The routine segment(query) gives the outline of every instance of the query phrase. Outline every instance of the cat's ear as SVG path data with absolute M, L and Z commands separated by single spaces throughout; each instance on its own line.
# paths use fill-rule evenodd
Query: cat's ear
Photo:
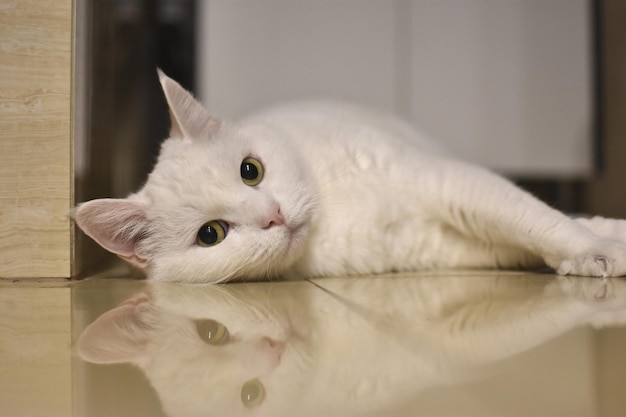
M 171 122 L 170 137 L 177 137 L 190 139 L 199 138 L 207 138 L 213 136 L 219 129 L 221 124 L 220 120 L 213 118 L 193 96 L 176 82 L 163 73 L 160 69 L 157 69 L 158 74 L 161 85 L 169 107 Z
M 107 364 L 128 362 L 138 364 L 144 356 L 148 341 L 148 333 L 150 326 L 145 319 L 145 314 L 150 302 L 146 294 L 141 294 L 131 298 L 109 311 L 103 314 L 85 329 L 80 336 L 76 346 L 79 356 L 84 360 L 92 363 Z
M 143 269 L 148 265 L 148 260 L 138 254 L 137 247 L 140 240 L 146 235 L 148 226 L 145 208 L 142 203 L 128 199 L 96 199 L 81 204 L 73 211 L 73 218 L 82 230 L 104 248 L 139 268 Z

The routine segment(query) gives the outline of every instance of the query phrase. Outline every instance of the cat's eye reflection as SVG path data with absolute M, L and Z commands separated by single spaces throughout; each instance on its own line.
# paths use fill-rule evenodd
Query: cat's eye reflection
M 241 162 L 240 172 L 242 180 L 245 184 L 250 186 L 254 186 L 260 183 L 263 178 L 264 171 L 262 163 L 258 160 L 251 157 L 247 157 Z
M 249 407 L 247 408 L 253 407 L 259 404 L 264 400 L 265 394 L 265 390 L 263 385 L 258 379 L 254 379 L 245 383 L 242 388 L 241 393 L 241 400 L 244 406 Z
M 198 334 L 202 340 L 208 344 L 215 345 L 220 345 L 226 343 L 228 340 L 229 335 L 226 327 L 220 323 L 214 320 L 202 320 L 196 322 L 196 327 Z
M 220 220 L 216 220 L 205 223 L 198 231 L 196 241 L 198 245 L 206 247 L 215 245 L 219 243 L 224 240 L 228 232 L 228 224 Z
M 533 274 L 471 271 L 328 278 L 304 281 L 210 284 L 185 284 L 150 281 L 140 283 L 144 292 L 136 294 L 136 283 L 123 281 L 131 297 L 107 311 L 81 331 L 76 346 L 81 359 L 100 364 L 130 363 L 140 368 L 159 395 L 167 416 L 287 417 L 358 416 L 366 409 L 385 417 L 401 403 L 412 409 L 401 415 L 423 415 L 424 403 L 431 398 L 437 403 L 461 392 L 460 401 L 464 401 L 466 384 L 492 373 L 521 391 L 538 379 L 559 383 L 561 370 L 544 366 L 555 358 L 545 357 L 528 369 L 527 378 L 519 382 L 519 371 L 533 362 L 517 362 L 520 355 L 587 323 L 604 325 L 626 323 L 626 280 L 572 278 Z M 95 281 L 77 283 L 77 292 L 101 300 L 103 289 L 119 291 L 123 282 Z M 568 337 L 547 349 L 546 354 L 575 348 Z M 527 395 L 507 398 L 515 404 L 510 408 L 526 407 Z M 494 381 L 486 381 L 484 400 L 492 400 Z M 572 356 L 571 370 L 581 367 L 578 354 Z M 583 342 L 579 354 L 589 355 Z M 454 415 L 470 415 L 461 409 Z M 120 412 L 109 415 L 129 415 L 133 413 Z M 121 386 L 127 375 L 120 373 Z

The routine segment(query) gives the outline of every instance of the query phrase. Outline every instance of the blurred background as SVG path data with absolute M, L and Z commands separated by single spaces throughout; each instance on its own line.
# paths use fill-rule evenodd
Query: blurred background
M 347 100 L 390 111 L 406 119 L 464 159 L 481 164 L 507 176 L 557 208 L 572 213 L 590 213 L 626 218 L 626 198 L 619 188 L 626 173 L 624 165 L 626 122 L 624 103 L 626 82 L 626 3 L 620 0 L 316 0 L 265 0 L 253 2 L 242 0 L 93 0 L 77 9 L 77 72 L 81 127 L 77 127 L 75 154 L 77 202 L 104 196 L 123 197 L 139 187 L 154 164 L 161 141 L 167 137 L 169 121 L 166 107 L 155 73 L 157 65 L 192 92 L 216 115 L 229 121 L 274 102 L 303 97 L 321 97 Z

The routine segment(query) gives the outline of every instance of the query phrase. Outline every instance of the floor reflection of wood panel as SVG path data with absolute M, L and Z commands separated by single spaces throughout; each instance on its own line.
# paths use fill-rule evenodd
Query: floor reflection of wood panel
M 4 416 L 21 417 L 43 416 L 52 417 L 67 417 L 72 415 L 71 366 L 71 320 L 70 289 L 65 287 L 42 285 L 27 287 L 23 285 L 0 287 L 0 414 Z

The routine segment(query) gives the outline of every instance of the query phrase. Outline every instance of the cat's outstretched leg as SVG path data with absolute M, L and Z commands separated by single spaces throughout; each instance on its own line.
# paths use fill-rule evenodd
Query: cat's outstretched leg
M 479 167 L 448 159 L 442 159 L 429 164 L 429 171 L 437 173 L 421 183 L 431 197 L 432 214 L 447 223 L 461 234 L 481 242 L 520 248 L 522 253 L 527 252 L 538 256 L 549 266 L 555 269 L 560 275 L 603 276 L 626 276 L 626 239 L 617 239 L 626 228 L 622 222 L 608 222 L 597 219 L 575 220 L 556 210 L 499 176 Z M 471 266 L 471 259 L 466 260 Z
M 598 236 L 619 241 L 626 242 L 626 220 L 606 218 L 596 216 L 589 218 L 575 218 L 576 221 L 584 226 Z

